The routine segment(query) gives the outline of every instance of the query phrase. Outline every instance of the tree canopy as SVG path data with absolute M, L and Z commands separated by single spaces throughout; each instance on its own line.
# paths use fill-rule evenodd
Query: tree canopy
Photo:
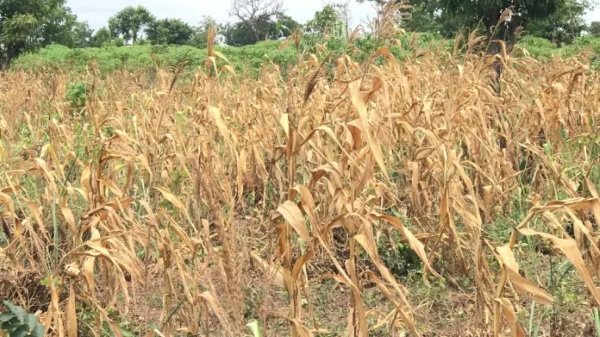
M 196 27 L 177 19 L 167 18 L 158 20 L 143 6 L 127 6 L 108 19 L 108 25 L 94 32 L 86 22 L 80 22 L 66 5 L 66 0 L 0 0 L 0 63 L 4 63 L 22 53 L 29 52 L 50 44 L 59 44 L 71 47 L 100 47 L 104 45 L 124 45 L 125 41 L 141 42 L 140 38 L 145 36 L 150 43 L 161 44 L 191 45 L 201 48 L 207 47 L 209 26 L 224 36 L 227 44 L 238 46 L 253 44 L 266 38 L 279 39 L 289 36 L 300 24 L 285 14 L 282 0 L 232 0 L 230 14 L 237 22 L 221 24 L 206 16 Z M 409 10 L 404 6 L 400 9 L 401 27 L 409 31 L 434 32 L 450 39 L 460 30 L 471 30 L 478 27 L 485 31 L 489 38 L 502 38 L 513 44 L 517 27 L 524 28 L 523 33 L 545 38 L 553 41 L 559 45 L 570 42 L 584 31 L 600 37 L 600 22 L 593 22 L 587 27 L 583 19 L 585 12 L 593 6 L 596 0 L 411 0 Z M 330 4 L 315 13 L 314 17 L 304 25 L 305 31 L 318 35 L 328 33 L 339 36 L 348 33 L 348 6 Z M 511 8 L 510 15 L 501 20 L 502 12 Z M 356 0 L 360 2 L 370 1 L 383 4 L 387 0 Z M 491 27 L 497 27 L 496 36 L 491 35 Z M 404 4 L 408 0 L 396 0 Z
M 178 19 L 164 19 L 151 22 L 146 30 L 147 39 L 154 44 L 170 44 L 181 45 L 188 44 L 191 38 L 194 33 L 194 29 L 186 23 Z
M 29 52 L 53 43 L 66 45 L 72 47 L 85 45 L 80 39 L 86 39 L 89 32 L 85 23 L 78 23 L 76 17 L 65 4 L 66 0 L 0 0 L 0 62 L 4 63 L 24 52 Z
M 134 7 L 130 6 L 125 8 L 109 19 L 109 28 L 113 36 L 116 37 L 120 36 L 127 40 L 133 40 L 134 42 L 139 38 L 139 33 L 150 26 L 155 20 L 154 16 L 145 8 L 141 6 Z
M 271 20 L 271 18 L 284 12 L 282 0 L 232 0 L 230 15 L 239 19 L 241 23 L 251 30 L 254 35 L 254 42 L 259 42 L 263 37 L 261 33 L 269 30 L 265 28 Z
M 536 36 L 545 38 L 559 44 L 572 42 L 575 37 L 579 36 L 586 27 L 583 17 L 587 8 L 591 6 L 591 1 L 563 0 L 558 3 L 558 9 L 548 16 L 537 17 L 531 20 L 527 25 L 527 33 Z
M 497 36 L 513 43 L 515 29 L 520 26 L 524 28 L 526 33 L 560 42 L 568 42 L 580 34 L 585 27 L 583 15 L 593 4 L 593 0 L 411 0 L 410 4 L 412 8 L 404 11 L 410 14 L 410 18 L 402 22 L 402 27 L 410 31 L 429 32 L 435 32 L 447 37 L 453 36 L 460 29 L 472 29 L 479 26 L 490 36 L 490 28 L 498 25 L 502 13 L 510 7 L 512 14 L 503 24 L 498 26 Z M 361 2 L 368 1 L 383 3 L 383 0 L 357 0 Z
M 591 35 L 596 37 L 600 37 L 600 21 L 595 21 L 590 23 L 588 30 Z
M 343 25 L 340 14 L 333 5 L 327 5 L 321 10 L 316 12 L 313 19 L 307 22 L 306 27 L 307 31 L 311 33 L 321 35 L 327 32 L 335 31 L 336 32 L 341 30 Z

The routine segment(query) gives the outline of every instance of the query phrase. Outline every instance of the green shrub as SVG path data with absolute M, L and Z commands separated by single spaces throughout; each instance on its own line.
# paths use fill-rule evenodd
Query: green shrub
M 87 100 L 87 84 L 79 82 L 74 84 L 69 87 L 65 95 L 65 100 L 69 102 L 72 108 L 77 109 L 83 108 L 86 104 Z
M 378 245 L 378 253 L 381 259 L 390 270 L 393 275 L 397 277 L 405 277 L 409 275 L 409 273 L 414 273 L 420 271 L 421 267 L 421 261 L 417 254 L 410 248 L 408 244 L 399 243 L 401 238 L 395 235 L 392 235 L 395 247 L 391 246 L 389 241 L 383 239 Z
M 12 337 L 19 337 L 28 336 L 43 337 L 45 334 L 45 329 L 43 325 L 38 324 L 37 316 L 26 312 L 22 307 L 15 305 L 9 301 L 4 301 L 4 305 L 9 310 L 0 314 L 0 329 Z
M 175 67 L 186 56 L 185 68 L 191 71 L 204 66 L 208 50 L 189 46 L 163 45 L 150 45 L 143 43 L 137 43 L 129 47 L 117 47 L 123 45 L 124 41 L 113 41 L 100 48 L 88 48 L 70 49 L 64 46 L 52 45 L 42 49 L 36 53 L 30 53 L 21 56 L 12 62 L 10 69 L 32 71 L 57 67 L 72 72 L 85 72 L 90 61 L 96 61 L 101 72 L 120 70 L 136 71 L 159 67 Z M 353 40 L 351 46 L 342 38 L 332 38 L 322 41 L 309 37 L 304 37 L 301 43 L 301 53 L 316 53 L 316 47 L 318 43 L 326 46 L 331 55 L 327 67 L 335 67 L 337 57 L 348 52 L 358 63 L 363 62 L 381 47 L 391 45 L 390 51 L 400 61 L 413 56 L 416 49 L 443 51 L 452 51 L 454 41 L 442 39 L 438 34 L 423 33 L 411 35 L 400 35 L 395 38 L 400 41 L 400 45 L 387 41 L 376 42 L 368 37 Z M 280 67 L 284 75 L 287 67 L 297 62 L 298 58 L 293 42 L 283 48 L 280 41 L 269 41 L 241 47 L 215 46 L 215 50 L 224 55 L 234 67 L 237 73 L 256 76 L 262 71 L 263 65 L 272 63 Z M 587 36 L 576 38 L 573 44 L 560 48 L 548 40 L 531 36 L 524 36 L 517 45 L 515 56 L 523 56 L 525 50 L 532 58 L 549 59 L 555 57 L 569 57 L 589 48 L 595 53 L 591 60 L 600 64 L 600 38 Z M 225 65 L 225 61 L 217 57 L 218 67 Z

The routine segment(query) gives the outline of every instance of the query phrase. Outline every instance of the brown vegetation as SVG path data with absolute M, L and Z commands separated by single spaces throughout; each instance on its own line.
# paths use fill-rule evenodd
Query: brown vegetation
M 308 336 L 329 332 L 337 335 L 364 336 L 386 329 L 382 335 L 456 335 L 509 334 L 522 337 L 525 321 L 516 314 L 532 301 L 551 307 L 554 301 L 545 266 L 523 272 L 516 260 L 526 256 L 524 242 L 546 241 L 553 246 L 538 254 L 541 261 L 567 258 L 574 266 L 573 284 L 591 307 L 600 304 L 598 231 L 600 204 L 596 187 L 600 174 L 597 165 L 600 86 L 597 73 L 575 60 L 540 61 L 499 55 L 504 67 L 499 95 L 490 85 L 492 60 L 473 52 L 477 39 L 472 36 L 452 54 L 419 51 L 401 63 L 386 49 L 380 49 L 368 64 L 360 65 L 343 55 L 325 76 L 326 53 L 308 56 L 284 78 L 275 66 L 266 64 L 259 79 L 237 77 L 229 68 L 209 77 L 202 68 L 192 77 L 160 69 L 155 78 L 148 72 L 99 74 L 92 63 L 87 74 L 15 72 L 0 74 L 0 208 L 5 242 L 0 249 L 0 295 L 39 313 L 43 323 L 57 336 L 99 335 L 103 324 L 123 335 L 117 325 L 133 311 L 142 334 L 249 335 L 246 324 L 256 318 L 267 335 Z M 468 320 L 446 328 L 436 303 L 416 304 L 415 281 L 422 287 L 445 280 L 452 285 L 452 299 L 461 298 Z M 397 237 L 421 259 L 423 275 L 404 285 L 379 257 L 378 246 Z M 73 80 L 88 83 L 87 103 L 79 110 L 61 99 Z M 334 296 L 334 306 L 324 311 L 321 296 Z M 504 235 L 497 235 L 501 221 L 508 224 Z M 324 278 L 335 281 L 324 294 Z M 340 311 L 346 329 L 340 332 Z M 152 318 L 158 326 L 145 329 Z M 569 222 L 573 235 L 564 229 Z

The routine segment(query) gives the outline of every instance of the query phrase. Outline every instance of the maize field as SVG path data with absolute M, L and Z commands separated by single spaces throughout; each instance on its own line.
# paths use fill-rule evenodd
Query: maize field
M 454 50 L 414 50 L 414 56 L 399 62 L 388 48 L 382 48 L 360 65 L 349 54 L 334 58 L 323 48 L 313 55 L 298 53 L 298 63 L 283 74 L 277 66 L 265 63 L 257 79 L 236 74 L 223 55 L 213 53 L 208 64 L 191 74 L 173 70 L 100 73 L 92 62 L 83 75 L 58 70 L 0 73 L 0 297 L 35 313 L 49 336 L 589 336 L 596 334 L 600 301 L 600 199 L 597 189 L 600 178 L 600 75 L 582 58 L 541 61 L 525 56 L 516 58 L 505 52 L 493 57 L 481 52 L 486 39 L 473 35 L 456 38 Z M 71 82 L 87 84 L 77 100 L 66 100 Z M 401 276 L 392 265 L 412 256 L 416 262 Z M 498 88 L 493 86 L 494 62 L 503 65 Z

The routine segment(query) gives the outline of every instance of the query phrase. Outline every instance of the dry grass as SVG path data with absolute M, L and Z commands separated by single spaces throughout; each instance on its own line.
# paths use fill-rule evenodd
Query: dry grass
M 590 307 L 600 304 L 598 230 L 600 213 L 597 130 L 600 107 L 600 84 L 597 73 L 574 60 L 543 62 L 502 56 L 504 70 L 500 95 L 491 88 L 491 60 L 472 51 L 479 42 L 472 36 L 463 51 L 452 54 L 419 51 L 419 56 L 399 63 L 386 48 L 376 52 L 386 62 L 358 65 L 346 56 L 338 59 L 333 81 L 322 76 L 326 53 L 308 56 L 283 79 L 276 67 L 266 65 L 259 80 L 239 78 L 227 67 L 217 74 L 218 54 L 191 79 L 162 69 L 157 75 L 114 73 L 100 75 L 92 64 L 87 75 L 52 73 L 33 74 L 18 72 L 0 74 L 0 206 L 5 242 L 0 250 L 0 294 L 40 314 L 43 323 L 55 336 L 101 335 L 101 326 L 111 327 L 119 337 L 122 318 L 135 317 L 140 335 L 249 335 L 245 324 L 256 318 L 267 335 L 309 336 L 327 332 L 347 336 L 388 335 L 509 335 L 522 336 L 524 320 L 516 314 L 532 300 L 551 307 L 554 299 L 542 268 L 524 274 L 515 258 L 523 258 L 523 240 L 539 238 L 553 244 L 546 255 L 567 256 L 581 281 L 573 281 Z M 422 261 L 423 276 L 403 285 L 379 257 L 378 246 L 397 231 Z M 455 314 L 439 308 L 439 296 L 415 302 L 406 287 L 444 281 L 454 285 L 449 305 L 463 308 L 469 318 L 456 324 L 454 333 L 439 320 L 454 320 Z M 90 89 L 85 109 L 75 111 L 62 99 L 70 82 L 85 81 Z M 509 221 L 508 234 L 497 240 L 498 219 Z M 323 284 L 335 302 L 331 308 L 321 299 Z M 564 230 L 567 222 L 574 228 L 572 237 Z M 157 325 L 148 329 L 145 324 L 153 319 Z

